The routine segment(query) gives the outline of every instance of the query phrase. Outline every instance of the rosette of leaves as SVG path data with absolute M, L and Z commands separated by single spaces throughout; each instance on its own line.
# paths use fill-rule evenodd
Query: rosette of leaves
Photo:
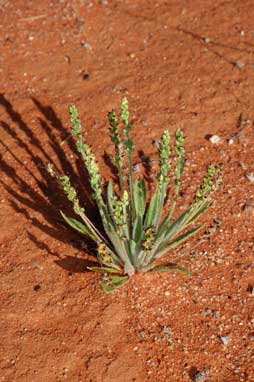
M 115 149 L 115 154 L 113 160 L 118 172 L 118 187 L 109 180 L 105 191 L 102 187 L 102 179 L 97 162 L 90 146 L 83 140 L 81 125 L 75 105 L 70 107 L 71 122 L 73 127 L 72 134 L 76 140 L 76 147 L 82 158 L 88 173 L 93 196 L 98 208 L 103 228 L 103 232 L 88 218 L 85 206 L 81 206 L 76 192 L 71 183 L 70 179 L 67 175 L 59 176 L 50 164 L 48 171 L 58 179 L 78 218 L 69 217 L 61 211 L 62 218 L 74 229 L 96 242 L 97 248 L 97 257 L 99 265 L 88 268 L 92 271 L 104 273 L 102 287 L 105 292 L 110 292 L 121 285 L 137 272 L 157 271 L 162 272 L 173 270 L 189 273 L 186 269 L 180 266 L 165 265 L 161 266 L 156 265 L 156 261 L 166 254 L 172 249 L 178 246 L 202 229 L 203 225 L 192 226 L 196 221 L 207 209 L 211 204 L 211 192 L 214 187 L 215 167 L 210 165 L 202 184 L 197 190 L 194 200 L 181 215 L 175 218 L 174 213 L 179 193 L 182 173 L 184 166 L 184 138 L 181 130 L 176 130 L 174 147 L 175 167 L 172 166 L 169 131 L 165 130 L 161 138 L 159 146 L 159 169 L 156 175 L 156 189 L 149 202 L 144 179 L 140 178 L 134 180 L 133 173 L 132 154 L 134 149 L 134 145 L 130 135 L 132 125 L 129 120 L 128 103 L 126 97 L 121 101 L 120 125 L 115 111 L 111 111 L 108 115 L 110 137 Z M 173 173 L 174 194 L 171 206 L 166 216 L 162 218 L 170 178 L 169 173 Z M 126 160 L 128 167 L 128 180 L 123 179 L 123 166 Z

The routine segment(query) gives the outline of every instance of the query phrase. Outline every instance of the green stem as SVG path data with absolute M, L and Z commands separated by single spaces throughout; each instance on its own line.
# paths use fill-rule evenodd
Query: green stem
M 166 184 L 164 185 L 163 185 L 160 191 L 159 201 L 158 205 L 159 204 L 157 211 L 157 212 L 155 223 L 155 227 L 157 231 L 160 221 L 160 219 L 164 203 L 166 194 L 166 188 L 167 184 Z
M 131 210 L 130 219 L 131 227 L 135 219 L 136 215 L 136 211 L 134 201 L 134 197 L 133 180 L 132 163 L 131 153 L 128 153 L 128 159 L 129 177 L 129 184 L 130 194 L 131 204 L 130 203 Z
M 91 230 L 95 235 L 99 241 L 105 241 L 103 242 L 107 243 L 107 247 L 109 245 L 106 239 L 99 231 L 90 220 L 85 214 L 86 213 L 80 212 L 79 215 L 81 218 L 85 223 Z
M 123 178 L 122 171 L 122 167 L 120 163 L 117 165 L 118 173 L 118 177 L 119 183 L 121 194 L 123 194 L 124 190 Z
M 127 210 L 125 206 L 123 206 L 123 214 L 125 223 L 124 232 L 126 235 L 127 240 L 131 239 L 130 238 L 130 230 L 129 223 L 128 219 Z
M 170 223 L 172 219 L 175 208 L 177 203 L 177 199 L 179 194 L 180 188 L 180 183 L 176 186 L 175 191 L 175 192 L 172 204 L 168 217 L 168 223 Z

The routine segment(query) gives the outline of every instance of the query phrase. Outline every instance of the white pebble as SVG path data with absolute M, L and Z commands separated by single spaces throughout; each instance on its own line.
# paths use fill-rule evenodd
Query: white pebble
M 229 337 L 227 336 L 220 336 L 220 338 L 222 342 L 225 346 L 227 345 L 229 341 Z
M 235 64 L 235 66 L 239 68 L 240 69 L 241 69 L 246 65 L 244 63 L 240 61 L 236 61 Z
M 221 138 L 217 135 L 212 135 L 209 139 L 209 141 L 213 144 L 219 144 L 221 142 Z
M 246 173 L 245 176 L 252 184 L 254 181 L 254 174 L 252 173 Z

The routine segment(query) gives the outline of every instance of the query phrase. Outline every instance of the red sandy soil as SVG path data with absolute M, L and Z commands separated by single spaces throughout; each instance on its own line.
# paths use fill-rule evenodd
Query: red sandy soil
M 253 175 L 254 171 L 254 9 L 252 0 L 177 1 L 123 0 L 19 1 L 0 0 L 0 73 L 1 81 L 0 114 L 1 195 L 0 224 L 1 271 L 0 382 L 143 382 L 147 381 L 160 382 L 254 382 L 254 376 L 254 219 Z M 202 219 L 206 224 L 205 230 L 177 250 L 169 253 L 166 260 L 188 267 L 193 273 L 192 277 L 175 273 L 138 275 L 115 293 L 106 296 L 99 287 L 100 275 L 85 271 L 91 257 L 82 238 L 62 224 L 58 209 L 69 210 L 65 199 L 60 196 L 45 169 L 48 162 L 53 162 L 61 172 L 69 173 L 82 196 L 87 190 L 87 179 L 70 140 L 59 146 L 70 134 L 68 105 L 76 103 L 82 120 L 86 138 L 96 153 L 105 180 L 110 177 L 110 170 L 103 160 L 103 153 L 112 153 L 106 122 L 107 112 L 118 106 L 123 95 L 128 97 L 134 123 L 132 134 L 136 143 L 135 162 L 139 161 L 138 150 L 155 159 L 156 149 L 152 143 L 168 127 L 172 133 L 180 126 L 185 133 L 187 162 L 180 205 L 187 206 L 209 163 L 214 162 L 221 172 L 222 182 L 214 197 L 214 204 Z M 219 144 L 214 144 L 207 138 L 215 133 L 221 138 Z

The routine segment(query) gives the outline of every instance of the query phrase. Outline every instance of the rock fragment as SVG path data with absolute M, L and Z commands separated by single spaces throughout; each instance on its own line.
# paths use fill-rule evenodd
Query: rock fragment
M 197 382 L 205 382 L 205 380 L 207 380 L 208 373 L 208 369 L 206 367 L 205 369 L 200 371 L 196 371 L 192 376 L 192 378 L 191 376 L 192 381 Z
M 213 144 L 220 144 L 221 142 L 221 138 L 217 135 L 212 135 L 209 139 L 209 141 Z
M 220 336 L 220 339 L 224 346 L 228 346 L 227 345 L 229 341 L 229 336 Z
M 252 173 L 246 173 L 245 175 L 246 179 L 248 179 L 252 184 L 254 181 L 254 174 Z

